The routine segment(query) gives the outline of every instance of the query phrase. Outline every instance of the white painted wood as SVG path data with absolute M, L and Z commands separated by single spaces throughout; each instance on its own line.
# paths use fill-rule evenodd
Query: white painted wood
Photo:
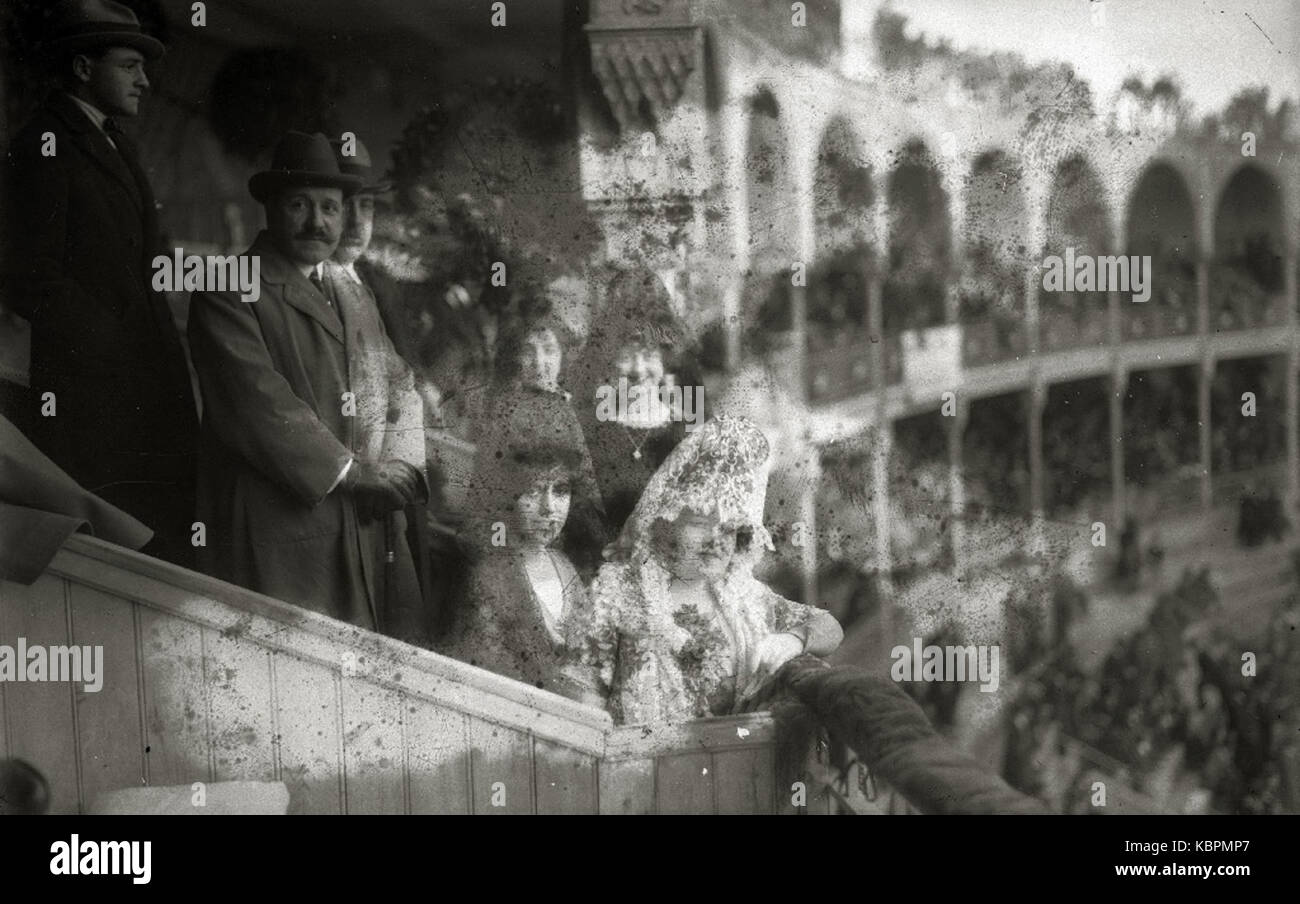
M 146 782 L 142 710 L 137 662 L 137 648 L 133 605 L 101 591 L 71 583 L 68 589 L 73 645 L 82 648 L 83 669 L 87 652 L 94 656 L 95 647 L 102 648 L 102 675 L 97 677 L 99 691 L 87 691 L 85 682 L 73 682 L 70 687 L 76 708 L 84 810 L 102 793 L 121 788 L 138 787 Z
M 341 680 L 343 720 L 343 734 L 347 814 L 401 814 L 407 812 L 408 794 L 400 694 L 367 681 L 345 676 Z
M 202 629 L 197 625 L 145 606 L 137 606 L 141 645 L 141 667 L 144 678 L 146 756 L 150 785 L 183 785 L 212 781 L 208 702 L 205 686 Z
M 272 655 L 272 672 L 276 705 L 275 722 L 278 778 L 289 788 L 291 813 L 338 814 L 344 813 L 342 716 L 340 708 L 337 674 L 320 665 L 277 652 Z
M 776 725 L 768 713 L 755 713 L 736 716 L 727 716 L 654 726 L 625 726 L 614 729 L 609 733 L 605 750 L 605 759 L 637 759 L 678 752 L 703 751 L 770 746 L 775 740 Z
M 64 642 L 69 622 L 81 642 L 101 641 L 121 654 L 106 678 L 111 695 L 78 705 L 86 722 L 79 734 L 70 689 L 41 686 L 56 726 L 37 737 L 28 704 L 19 723 L 26 747 L 16 744 L 14 694 L 8 687 L 4 701 L 10 747 L 43 751 L 62 792 L 59 807 L 75 812 L 82 782 L 98 794 L 140 783 L 146 772 L 153 785 L 186 786 L 195 781 L 284 781 L 292 812 L 336 813 L 665 812 L 684 810 L 763 810 L 770 806 L 771 752 L 776 727 L 766 713 L 655 727 L 614 727 L 608 714 L 455 661 L 89 538 L 73 537 L 37 586 L 0 596 L 0 628 L 9 633 L 15 624 L 48 642 Z M 505 807 L 491 805 L 496 782 L 505 789 Z M 715 762 L 746 775 L 715 776 Z
M 213 778 L 218 781 L 277 781 L 274 750 L 275 731 L 273 721 L 274 704 L 271 683 L 270 651 L 237 637 L 205 627 L 203 634 L 205 676 L 213 753 Z
M 613 725 L 607 713 L 426 650 L 415 647 L 89 537 L 73 536 L 51 564 L 51 571 L 73 580 L 194 622 L 225 638 L 239 638 L 267 650 L 275 650 L 334 669 L 342 669 L 343 653 L 351 653 L 350 672 L 356 677 L 480 718 L 515 725 L 539 736 L 598 755 L 603 751 L 604 732 Z
M 43 774 L 50 786 L 50 814 L 74 814 L 81 811 L 80 770 L 72 688 L 66 683 L 42 682 L 16 682 L 7 684 L 5 688 L 10 754 L 27 762 Z M 46 573 L 29 586 L 0 581 L 0 607 L 4 608 L 4 635 L 0 641 L 13 646 L 23 637 L 29 644 L 68 645 L 68 614 L 65 600 L 66 584 L 57 576 Z

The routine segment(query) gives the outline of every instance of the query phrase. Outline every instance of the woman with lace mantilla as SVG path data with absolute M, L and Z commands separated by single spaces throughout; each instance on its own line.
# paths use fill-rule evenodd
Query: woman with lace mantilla
M 618 545 L 625 558 L 603 564 L 592 586 L 575 653 L 593 671 L 616 722 L 627 724 L 685 720 L 734 712 L 785 662 L 803 652 L 824 655 L 833 651 L 842 639 L 841 627 L 829 613 L 782 598 L 750 573 L 770 541 L 762 523 L 769 449 L 765 437 L 751 421 L 720 416 L 687 435 L 653 476 L 626 524 Z

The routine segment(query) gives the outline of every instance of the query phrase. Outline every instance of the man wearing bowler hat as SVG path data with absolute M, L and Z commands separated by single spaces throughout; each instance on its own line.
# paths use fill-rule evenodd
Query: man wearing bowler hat
M 185 354 L 165 298 L 151 290 L 150 263 L 159 252 L 156 203 L 148 180 L 121 122 L 134 118 L 149 83 L 144 63 L 163 55 L 164 45 L 143 32 L 133 12 L 112 0 L 65 0 L 54 7 L 44 53 L 61 84 L 8 146 L 3 277 L 6 302 L 31 322 L 32 440 L 83 487 L 145 522 L 156 534 L 144 551 L 184 564 L 191 564 L 197 418 Z
M 250 194 L 264 206 L 267 225 L 246 253 L 260 258 L 260 293 L 254 302 L 243 302 L 238 292 L 198 292 L 192 298 L 188 332 L 204 404 L 200 446 L 198 512 L 207 529 L 207 545 L 199 550 L 201 568 L 218 577 L 369 629 L 385 630 L 389 615 L 376 593 L 373 551 L 386 516 L 427 494 L 422 457 L 409 462 L 381 447 L 377 455 L 362 447 L 368 436 L 357 416 L 363 409 L 351 379 L 346 327 L 348 315 L 332 291 L 324 266 L 339 244 L 346 200 L 362 186 L 360 178 L 340 172 L 327 137 L 290 131 L 277 145 L 270 168 L 251 177 Z

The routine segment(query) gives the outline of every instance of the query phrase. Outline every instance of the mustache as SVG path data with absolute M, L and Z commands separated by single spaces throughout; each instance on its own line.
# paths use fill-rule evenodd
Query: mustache
M 294 235 L 294 239 L 298 241 L 313 241 L 330 242 L 335 241 L 335 236 L 327 232 L 318 230 L 305 230 Z

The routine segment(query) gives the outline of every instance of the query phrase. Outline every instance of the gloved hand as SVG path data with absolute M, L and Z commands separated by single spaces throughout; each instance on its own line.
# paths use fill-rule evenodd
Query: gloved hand
M 418 492 L 419 480 L 413 469 L 399 462 L 389 461 L 375 464 L 354 460 L 344 479 L 343 488 L 353 496 L 359 517 L 364 523 L 384 517 L 389 512 L 402 508 Z
M 740 689 L 737 695 L 737 709 L 741 708 L 748 699 L 760 691 L 766 681 L 788 661 L 803 653 L 807 644 L 802 638 L 792 633 L 773 633 L 762 638 L 755 646 L 751 654 L 753 666 L 752 675 L 746 686 Z
M 392 459 L 381 462 L 378 467 L 399 489 L 403 497 L 403 505 L 427 501 L 427 493 L 422 475 L 413 465 L 401 460 Z

